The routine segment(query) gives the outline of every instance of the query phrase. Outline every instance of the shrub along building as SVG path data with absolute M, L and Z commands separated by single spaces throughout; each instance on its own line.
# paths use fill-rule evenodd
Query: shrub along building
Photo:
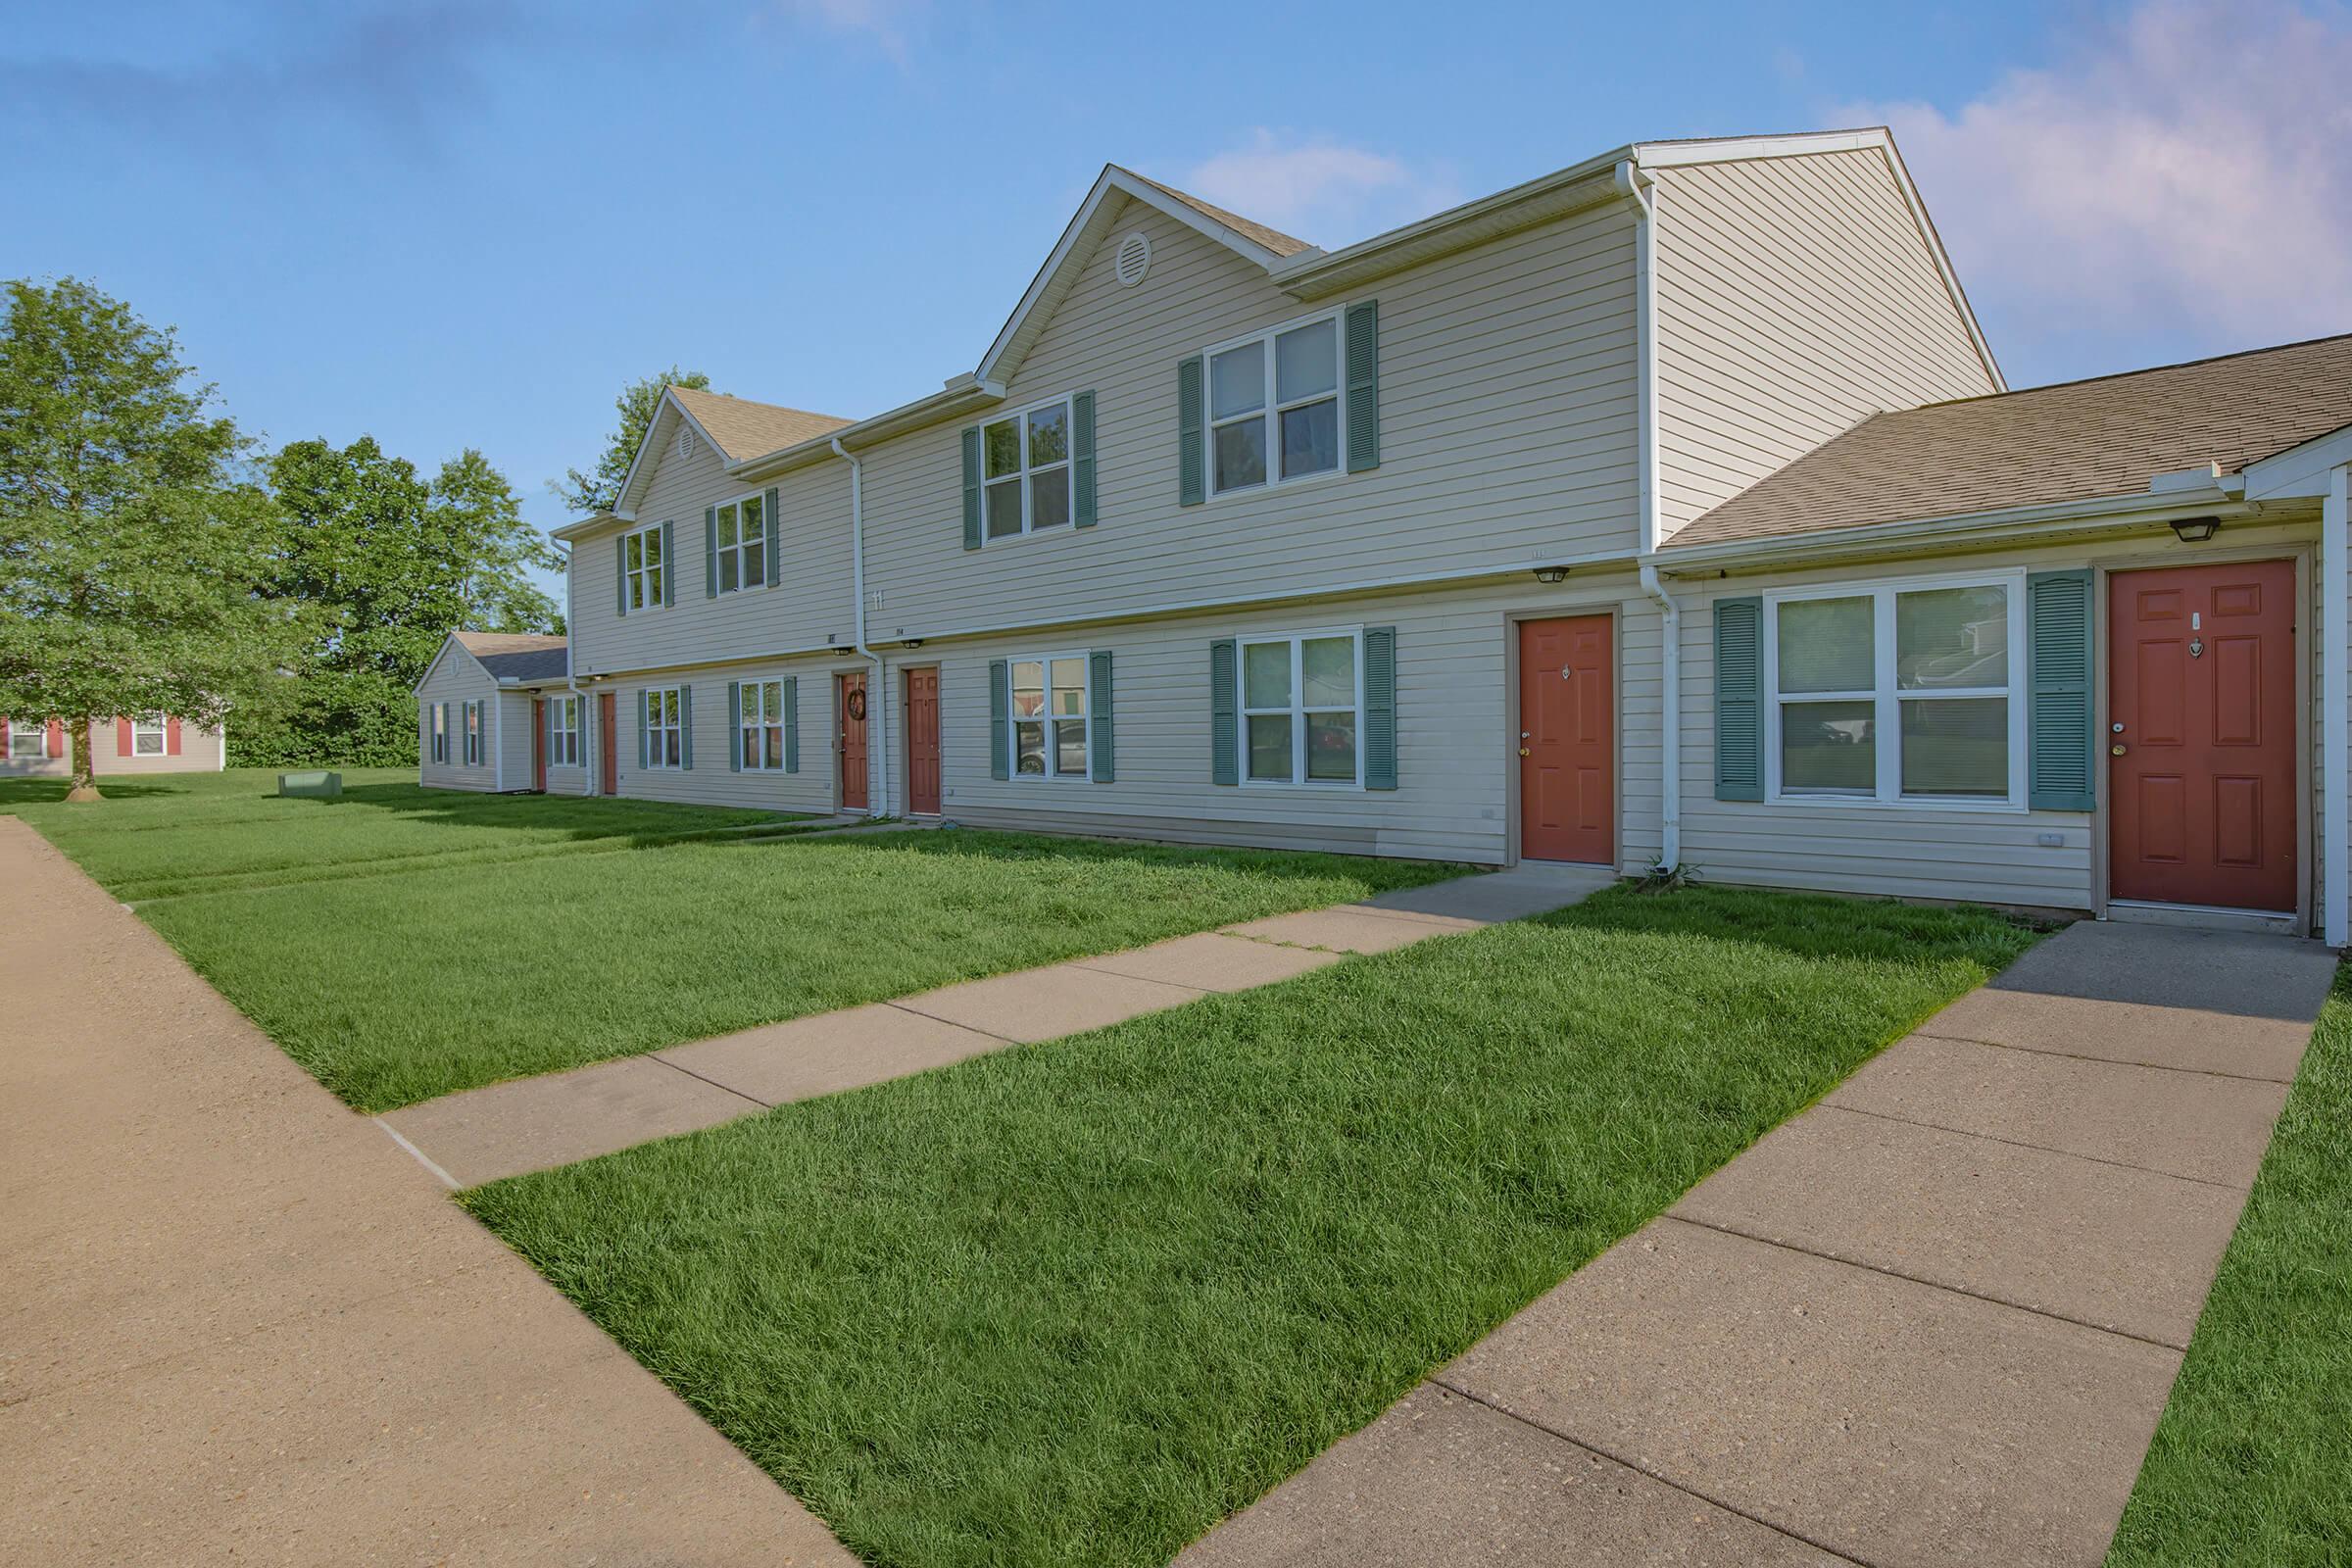
M 2051 388 L 2009 393 L 1889 136 L 1869 130 L 1629 147 L 1330 253 L 1114 167 L 1104 171 L 980 364 L 923 399 L 855 422 L 680 388 L 666 394 L 612 511 L 557 531 L 571 549 L 568 663 L 520 686 L 566 716 L 547 788 L 807 809 L 945 815 L 965 823 L 1508 863 L 1523 858 L 1690 867 L 1712 880 L 2344 930 L 2344 486 L 2352 449 L 2352 339 L 2328 340 Z

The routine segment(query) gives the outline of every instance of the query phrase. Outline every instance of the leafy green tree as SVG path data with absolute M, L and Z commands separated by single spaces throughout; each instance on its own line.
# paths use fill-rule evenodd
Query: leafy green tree
M 215 390 L 180 361 L 172 330 L 153 327 L 86 282 L 67 277 L 44 286 L 24 279 L 7 281 L 0 330 L 0 711 L 63 719 L 74 738 L 71 801 L 99 800 L 88 738 L 96 721 L 160 710 L 205 725 L 261 697 L 299 635 L 299 615 L 265 593 L 279 535 L 276 509 L 252 472 L 250 444 L 214 405 Z
M 620 424 L 608 438 L 606 447 L 591 473 L 572 468 L 550 488 L 574 513 L 587 514 L 608 510 L 615 503 L 622 483 L 659 407 L 663 390 L 671 385 L 700 390 L 710 387 L 710 377 L 700 371 L 682 371 L 674 366 L 664 372 L 629 383 L 614 402 Z
M 513 487 L 478 451 L 467 449 L 427 481 L 410 461 L 387 454 L 373 438 L 363 436 L 340 450 L 320 439 L 292 443 L 270 460 L 270 474 L 286 526 L 271 591 L 304 607 L 309 637 L 275 702 L 259 722 L 242 725 L 230 738 L 238 762 L 267 764 L 404 765 L 416 761 L 417 738 L 413 687 L 452 630 L 561 631 L 559 608 L 528 577 L 530 568 L 561 569 L 564 557 L 521 517 Z

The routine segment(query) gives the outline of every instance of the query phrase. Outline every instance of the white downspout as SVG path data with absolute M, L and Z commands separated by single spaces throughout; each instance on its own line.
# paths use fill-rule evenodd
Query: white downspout
M 1658 485 L 1657 375 L 1654 243 L 1655 213 L 1650 178 L 1629 158 L 1616 164 L 1615 185 L 1636 211 L 1639 516 L 1642 590 L 1658 608 L 1661 615 L 1661 777 L 1659 868 L 1673 870 L 1681 861 L 1681 731 L 1680 609 L 1648 558 L 1657 550 L 1661 535 Z
M 577 557 L 576 544 L 567 540 L 564 544 L 566 559 L 564 578 L 564 616 L 566 628 L 566 690 L 574 701 L 578 726 L 580 765 L 583 774 L 581 797 L 594 795 L 594 781 L 598 776 L 593 769 L 592 743 L 594 727 L 589 718 L 589 706 L 576 680 L 576 645 L 578 633 L 574 611 L 573 573 Z
M 854 649 L 872 662 L 875 670 L 866 708 L 875 733 L 869 744 L 869 783 L 874 816 L 890 815 L 889 784 L 891 775 L 887 735 L 888 693 L 887 674 L 882 656 L 867 644 L 867 616 L 862 539 L 862 461 L 849 452 L 837 436 L 829 442 L 834 454 L 847 462 L 851 468 L 853 577 L 856 600 L 854 622 Z M 874 767 L 874 754 L 879 753 L 880 767 Z
M 2329 471 L 2323 506 L 2322 563 L 2323 566 L 2323 821 L 2322 924 L 2326 943 L 2341 950 L 2352 936 L 2352 876 L 2347 875 L 2352 863 L 2347 788 L 2352 779 L 2352 692 L 2347 691 L 2348 638 L 2352 630 L 2352 465 L 2343 465 Z

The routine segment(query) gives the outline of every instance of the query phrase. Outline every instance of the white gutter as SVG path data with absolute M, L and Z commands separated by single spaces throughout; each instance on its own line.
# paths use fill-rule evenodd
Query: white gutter
M 566 564 L 564 580 L 564 615 L 566 626 L 566 658 L 565 688 L 575 701 L 578 726 L 580 764 L 583 776 L 580 794 L 583 798 L 595 794 L 594 783 L 599 776 L 594 770 L 591 750 L 594 727 L 589 718 L 590 706 L 577 684 L 576 662 L 577 623 L 575 617 L 573 588 L 573 568 L 576 564 L 576 546 L 568 539 L 565 543 Z
M 890 772 L 887 734 L 887 671 L 881 655 L 867 644 L 867 607 L 863 561 L 862 518 L 862 462 L 850 452 L 836 435 L 830 442 L 833 453 L 851 465 L 853 577 L 856 598 L 853 646 L 857 652 L 872 662 L 874 668 L 873 688 L 867 693 L 867 712 L 876 732 L 868 748 L 869 790 L 873 816 L 890 815 L 889 788 Z M 877 770 L 872 761 L 878 750 L 883 763 Z
M 1669 871 L 1681 864 L 1681 732 L 1680 610 L 1651 561 L 1660 540 L 1658 464 L 1654 240 L 1655 212 L 1648 189 L 1651 183 L 1631 158 L 1615 165 L 1614 183 L 1636 211 L 1638 381 L 1640 580 L 1643 593 L 1657 605 L 1661 617 L 1662 703 L 1660 828 L 1659 867 Z
M 2323 827 L 2322 920 L 2327 944 L 2341 950 L 2352 935 L 2352 844 L 2346 843 L 2352 808 L 2348 808 L 2347 788 L 2352 776 L 2352 708 L 2347 707 L 2347 672 L 2352 666 L 2345 640 L 2352 629 L 2352 465 L 2339 465 L 2329 471 L 2323 503 L 2322 550 L 2323 589 Z

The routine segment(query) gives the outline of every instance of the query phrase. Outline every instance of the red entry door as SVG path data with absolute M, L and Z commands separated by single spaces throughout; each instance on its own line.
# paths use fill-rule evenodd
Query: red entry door
M 838 783 L 840 806 L 843 809 L 864 809 L 868 807 L 867 710 L 866 676 L 861 672 L 836 675 Z
M 532 707 L 532 741 L 534 775 L 534 788 L 544 794 L 547 784 L 546 728 L 546 703 L 544 699 L 534 699 Z
M 907 788 L 909 812 L 920 814 L 938 814 L 941 809 L 941 777 L 939 671 L 936 666 L 907 669 L 906 676 L 906 731 L 907 738 Z
M 607 797 L 617 796 L 617 765 L 618 744 L 615 693 L 608 691 L 598 694 L 601 725 L 601 793 Z
M 1528 858 L 1611 864 L 1615 858 L 1613 662 L 1611 620 L 1606 614 L 1520 622 L 1519 631 L 1520 854 Z
M 2110 578 L 2110 891 L 2113 898 L 2283 911 L 2296 908 L 2297 859 L 2294 566 L 2285 561 L 2119 572 Z

